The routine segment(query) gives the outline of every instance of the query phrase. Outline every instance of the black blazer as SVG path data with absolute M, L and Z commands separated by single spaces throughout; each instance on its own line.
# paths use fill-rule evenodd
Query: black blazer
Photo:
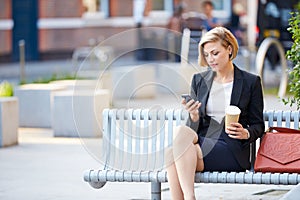
M 237 159 L 242 168 L 247 169 L 251 168 L 249 160 L 250 156 L 250 143 L 255 141 L 259 137 L 261 137 L 265 129 L 263 117 L 263 97 L 260 77 L 239 69 L 238 67 L 234 65 L 234 76 L 233 87 L 231 97 L 230 105 L 238 106 L 241 110 L 239 121 L 243 126 L 243 127 L 248 129 L 251 137 L 247 140 L 243 140 L 233 139 L 224 134 L 224 139 Z M 209 94 L 215 74 L 210 68 L 209 70 L 194 75 L 192 80 L 191 89 L 191 96 L 195 99 L 199 100 L 202 104 L 199 110 L 200 117 L 198 122 L 192 122 L 190 118 L 188 119 L 187 124 L 189 126 L 197 132 L 199 136 L 207 136 L 207 131 L 211 121 L 211 118 L 206 113 L 206 107 Z M 224 123 L 223 123 L 222 131 L 224 131 Z

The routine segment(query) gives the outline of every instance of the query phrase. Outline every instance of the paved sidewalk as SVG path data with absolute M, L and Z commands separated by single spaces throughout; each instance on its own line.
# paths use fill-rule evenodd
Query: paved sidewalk
M 83 181 L 83 172 L 88 169 L 97 169 L 100 165 L 86 150 L 81 142 L 79 138 L 55 138 L 51 129 L 44 129 L 20 128 L 19 133 L 19 145 L 7 148 L 0 149 L 0 199 L 7 200 L 17 200 L 21 199 L 40 200 L 52 200 L 56 199 L 69 200 L 80 200 L 84 199 L 95 200 L 103 199 L 108 200 L 117 200 L 150 199 L 150 184 L 146 183 L 107 183 L 102 189 L 96 190 Z M 196 184 L 195 188 L 197 199 L 218 200 L 273 200 L 278 199 L 295 186 L 256 185 L 222 184 Z M 168 184 L 164 183 L 162 186 L 163 190 L 162 195 L 162 199 L 171 199 L 170 196 Z M 99 139 L 89 139 L 92 140 L 101 140 Z
M 109 183 L 99 190 L 95 190 L 83 181 L 83 172 L 88 169 L 97 169 L 100 165 L 86 149 L 80 139 L 76 138 L 55 138 L 51 129 L 43 129 L 19 128 L 19 145 L 5 148 L 0 148 L 0 200 L 17 200 L 21 199 L 40 200 L 57 199 L 57 200 L 108 199 L 150 199 L 150 184 L 142 183 Z M 273 200 L 278 199 L 295 186 L 256 185 L 210 184 L 196 184 L 195 188 L 197 199 L 220 200 Z M 54 73 L 69 73 L 73 71 L 70 59 L 61 61 L 34 62 L 28 63 L 26 70 L 28 78 L 35 79 L 41 76 L 50 76 Z M 165 108 L 171 107 L 175 108 L 180 107 L 178 98 L 167 96 L 160 96 L 153 99 L 136 99 L 128 104 L 128 100 L 119 100 L 115 101 L 115 107 L 149 107 L 153 105 L 160 105 Z M 18 83 L 19 79 L 19 67 L 18 63 L 11 63 L 9 64 L 0 64 L 0 81 L 4 80 L 8 80 Z M 270 95 L 265 95 L 265 110 L 296 110 L 296 107 L 291 108 L 284 105 L 277 97 Z M 163 199 L 170 199 L 168 183 L 162 185 L 163 191 L 162 195 Z M 121 61 L 118 62 L 119 66 L 134 63 L 130 59 L 125 62 Z M 88 139 L 92 142 L 97 142 L 101 143 L 101 139 Z

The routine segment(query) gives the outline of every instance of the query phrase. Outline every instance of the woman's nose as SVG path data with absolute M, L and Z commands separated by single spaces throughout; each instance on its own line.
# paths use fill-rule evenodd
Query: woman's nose
M 212 55 L 208 55 L 208 59 L 206 60 L 210 61 L 214 61 L 212 60 L 214 59 Z

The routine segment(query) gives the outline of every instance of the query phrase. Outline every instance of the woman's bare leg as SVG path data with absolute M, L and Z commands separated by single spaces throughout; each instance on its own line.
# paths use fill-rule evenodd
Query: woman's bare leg
M 168 180 L 170 187 L 170 189 L 172 200 L 184 200 L 183 192 L 182 191 L 178 177 L 177 170 L 175 164 L 175 162 L 167 167 L 167 174 Z
M 167 167 L 167 171 L 168 181 L 170 185 L 170 189 L 172 200 L 183 200 L 184 198 L 184 196 L 181 185 L 180 184 L 176 166 L 174 162 L 172 162 L 174 163 L 168 166 Z M 197 143 L 196 145 L 193 145 L 196 150 L 197 158 L 197 162 L 196 171 L 203 171 L 204 165 L 203 166 L 202 153 L 200 147 Z M 192 181 L 192 185 L 186 187 L 191 187 L 193 191 L 194 189 L 194 178 L 195 172 L 193 172 L 192 175 L 193 176 Z M 184 172 L 186 171 L 184 170 L 180 170 Z M 183 176 L 185 176 L 185 174 L 180 175 Z M 179 161 L 181 163 L 182 161 L 183 160 Z
M 170 186 L 170 189 L 172 200 L 184 200 L 183 192 L 182 191 L 178 177 L 177 171 L 174 160 L 173 152 L 173 148 L 172 147 L 165 149 L 165 158 L 168 181 Z
M 197 154 L 197 162 L 196 171 L 199 172 L 203 171 L 204 170 L 204 166 L 203 157 L 202 151 L 199 144 L 195 144 L 195 146 Z
M 184 195 L 184 199 L 187 200 L 191 199 L 195 199 L 194 188 L 194 179 L 196 170 L 201 172 L 203 169 L 203 163 L 201 150 L 199 145 L 195 144 L 198 138 L 196 133 L 190 128 L 185 126 L 177 127 L 176 134 L 177 134 L 173 145 L 173 153 L 175 165 L 175 169 L 177 173 L 181 189 Z
M 175 161 L 178 177 L 180 184 L 181 187 L 184 194 L 184 199 L 187 200 L 191 200 L 195 199 L 194 188 L 194 180 L 196 168 L 197 160 L 197 156 L 196 152 L 195 145 L 191 144 L 190 146 L 183 154 L 179 159 Z

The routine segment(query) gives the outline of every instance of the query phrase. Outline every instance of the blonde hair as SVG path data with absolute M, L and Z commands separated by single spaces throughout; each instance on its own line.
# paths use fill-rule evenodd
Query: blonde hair
M 208 66 L 208 64 L 204 56 L 204 52 L 203 48 L 206 43 L 213 42 L 221 42 L 221 45 L 226 48 L 230 46 L 231 46 L 232 50 L 232 52 L 230 56 L 230 60 L 232 60 L 236 57 L 239 48 L 238 43 L 234 35 L 227 29 L 223 27 L 217 27 L 212 29 L 206 33 L 202 37 L 199 43 L 199 48 L 198 46 L 199 51 L 199 55 L 198 60 L 200 66 Z

